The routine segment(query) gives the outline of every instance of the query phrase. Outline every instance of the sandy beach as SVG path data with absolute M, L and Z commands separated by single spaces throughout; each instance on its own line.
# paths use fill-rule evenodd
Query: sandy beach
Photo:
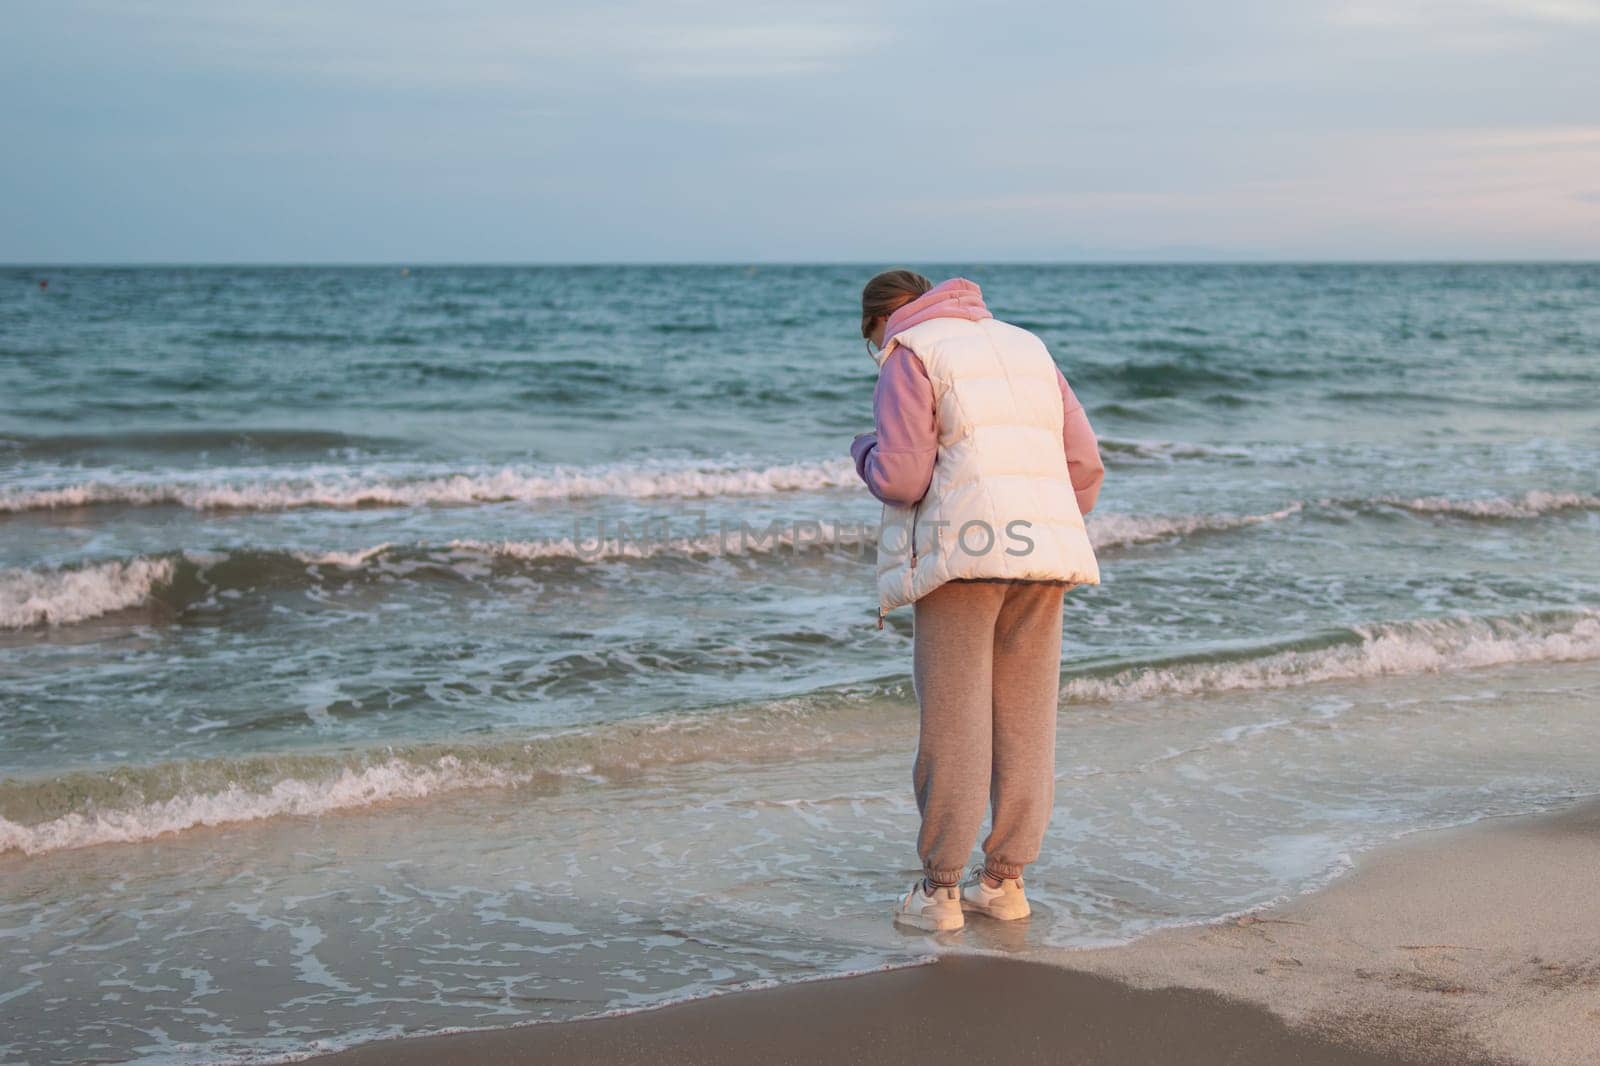
M 1396 1059 L 1343 1046 L 1323 1036 L 1295 1031 L 1265 1010 L 1191 989 L 1138 990 L 1117 981 L 1044 964 L 953 954 L 934 964 L 868 976 L 729 995 L 618 1018 L 371 1044 L 312 1062 L 358 1066 L 393 1064 L 663 1063 L 729 1066 L 824 1063 L 925 1064 L 992 1062 L 1019 1064 L 1122 1064 L 1183 1063 L 1189 1066 L 1380 1066 Z M 1456 1063 L 1462 1059 L 1420 1059 L 1406 1061 Z
M 1066 954 L 1059 962 L 1147 987 L 1178 986 L 1203 989 L 1267 1007 L 1302 1031 L 1320 1032 L 1357 1045 L 1408 1056 L 1445 1052 L 1452 1062 L 1482 1057 L 1543 1066 L 1577 1066 L 1600 1061 L 1600 861 L 1600 804 L 1591 801 L 1550 815 L 1496 820 L 1449 831 L 1418 834 L 1365 858 L 1327 889 L 1238 921 L 1161 933 L 1114 950 Z
M 1566 811 L 1414 836 L 1362 859 L 1330 888 L 1233 921 L 1165 931 L 1124 946 L 1014 958 L 964 953 L 955 937 L 940 962 L 906 970 L 722 996 L 623 1017 L 377 1043 L 315 1060 L 333 1066 L 375 1063 L 640 1063 L 967 1062 L 990 1055 L 1014 1063 L 1218 1063 L 1241 1064 L 1475 1063 L 1588 1064 L 1600 1053 L 1600 926 L 1593 888 L 1600 875 L 1600 804 L 1589 802 Z

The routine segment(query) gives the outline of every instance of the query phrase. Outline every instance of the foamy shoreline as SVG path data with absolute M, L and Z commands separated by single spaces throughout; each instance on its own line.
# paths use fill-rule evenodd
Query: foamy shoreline
M 1542 1066 L 1592 1066 L 1600 1043 L 1600 921 L 1593 888 L 1600 880 L 1600 801 L 1592 797 L 1557 812 L 1480 821 L 1464 827 L 1413 834 L 1358 858 L 1353 869 L 1325 888 L 1236 920 L 1164 930 L 1115 948 L 1046 953 L 1050 963 L 1152 989 L 1178 987 L 1206 990 L 1269 1009 L 1293 1025 L 1372 1050 L 1410 1057 L 1441 1052 L 1455 1061 L 1483 1058 Z
M 977 958 L 954 937 L 939 964 L 705 998 L 609 1018 L 383 1040 L 308 1060 L 330 1066 L 461 1061 L 537 1062 L 554 1055 L 584 1063 L 641 1062 L 646 1049 L 660 1061 L 731 1062 L 746 1054 L 777 1062 L 800 1052 L 773 1034 L 827 1009 L 826 1035 L 806 1051 L 844 1061 L 870 1043 L 877 1061 L 960 1062 L 994 1049 L 973 1008 L 993 997 L 992 1012 L 1008 1026 L 1009 1062 L 1093 1061 L 1108 1064 L 1160 1061 L 1243 1064 L 1524 1063 L 1534 1066 L 1590 1064 L 1600 1038 L 1600 928 L 1593 920 L 1592 886 L 1600 872 L 1600 802 L 1592 799 L 1558 812 L 1482 821 L 1460 828 L 1416 833 L 1366 855 L 1330 885 L 1277 906 L 1230 920 L 1163 930 L 1115 947 L 1065 951 L 988 951 Z M 935 1000 L 965 1019 L 959 1031 L 944 1033 Z M 975 930 L 992 946 L 996 928 L 990 923 Z
M 29 778 L 0 778 L 0 851 L 35 855 L 106 844 L 145 842 L 189 830 L 287 817 L 345 813 L 396 802 L 424 801 L 471 790 L 501 790 L 573 778 L 607 779 L 616 772 L 725 759 L 804 758 L 826 749 L 864 751 L 901 744 L 914 715 L 890 695 L 898 678 L 880 683 L 745 706 L 711 708 L 667 718 L 630 719 L 490 741 L 444 740 L 333 751 L 317 750 L 108 767 Z M 1600 658 L 1600 615 L 1558 611 L 1550 615 L 1478 619 L 1427 619 L 1352 628 L 1320 646 L 1293 650 L 1270 645 L 1236 658 L 1137 666 L 1103 674 L 1070 676 L 1062 682 L 1062 706 L 1146 702 L 1162 698 L 1257 692 L 1526 664 L 1582 663 Z M 1207 743 L 1229 743 L 1288 722 L 1274 720 L 1229 728 Z M 767 727 L 752 735 L 743 724 L 756 713 Z M 891 707 L 889 733 L 877 727 Z

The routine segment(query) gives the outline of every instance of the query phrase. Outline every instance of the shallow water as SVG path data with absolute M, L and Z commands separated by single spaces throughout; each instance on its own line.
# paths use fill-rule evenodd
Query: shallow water
M 874 629 L 872 505 L 843 457 L 850 435 L 869 425 L 872 364 L 851 338 L 855 267 L 655 268 L 597 269 L 99 270 L 0 273 L 0 954 L 0 1059 L 193 1061 L 283 1055 L 381 1033 L 577 1016 L 741 985 L 911 962 L 937 946 L 886 927 L 887 900 L 913 875 L 908 611 Z M 981 282 L 996 313 L 1040 332 L 1105 438 L 1108 484 L 1091 524 L 1107 583 L 1068 596 L 1057 814 L 1030 887 L 1041 913 L 1012 943 L 976 925 L 956 944 L 1012 950 L 1091 943 L 1239 910 L 1320 883 L 1355 851 L 1413 829 L 1542 807 L 1599 790 L 1600 537 L 1600 267 L 949 267 Z

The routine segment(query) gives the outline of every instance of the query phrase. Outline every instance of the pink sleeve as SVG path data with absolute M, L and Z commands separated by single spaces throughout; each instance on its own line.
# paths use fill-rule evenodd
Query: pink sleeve
M 930 483 L 937 454 L 937 425 L 932 384 L 920 359 L 909 348 L 898 344 L 884 361 L 874 393 L 875 432 L 856 436 L 850 448 L 858 474 L 876 498 L 894 506 L 912 506 L 924 496 Z
M 1064 376 L 1058 368 L 1057 373 L 1064 411 L 1063 442 L 1070 477 L 1081 513 L 1087 515 L 1095 506 L 1104 477 L 1104 468 L 1099 451 L 1096 437 L 1083 406 L 1076 398 Z

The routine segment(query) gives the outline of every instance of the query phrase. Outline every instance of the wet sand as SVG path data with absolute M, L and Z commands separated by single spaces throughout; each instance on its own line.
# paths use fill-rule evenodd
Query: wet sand
M 1541 1066 L 1593 1066 L 1600 1061 L 1600 803 L 1588 801 L 1554 814 L 1489 821 L 1458 829 L 1414 835 L 1358 861 L 1354 869 L 1325 889 L 1239 921 L 1166 931 L 1111 950 L 1061 953 L 1054 961 L 1144 987 L 1180 986 L 1203 989 L 1268 1008 L 1298 1028 L 1401 1054 L 1444 1053 L 1466 1059 L 1486 1057 Z
M 1416 835 L 1365 858 L 1327 889 L 1239 920 L 1161 932 L 1124 946 L 1007 958 L 950 952 L 937 963 L 905 970 L 721 996 L 621 1017 L 374 1043 L 311 1061 L 337 1066 L 372 1064 L 666 1064 L 963 1063 L 1227 1066 L 1326 1066 L 1387 1063 L 1591 1065 L 1600 1061 L 1600 803 L 1589 802 L 1564 812 Z
M 1194 1066 L 1378 1066 L 1403 1060 L 1340 1046 L 1324 1037 L 1294 1032 L 1268 1011 L 1190 989 L 1138 990 L 1113 980 L 1037 963 L 951 954 L 929 966 L 722 996 L 621 1017 L 376 1043 L 312 1061 L 333 1066 L 505 1066 L 542 1063 L 755 1066 L 871 1063 L 880 1066 L 991 1063 L 1113 1066 L 1170 1063 Z

